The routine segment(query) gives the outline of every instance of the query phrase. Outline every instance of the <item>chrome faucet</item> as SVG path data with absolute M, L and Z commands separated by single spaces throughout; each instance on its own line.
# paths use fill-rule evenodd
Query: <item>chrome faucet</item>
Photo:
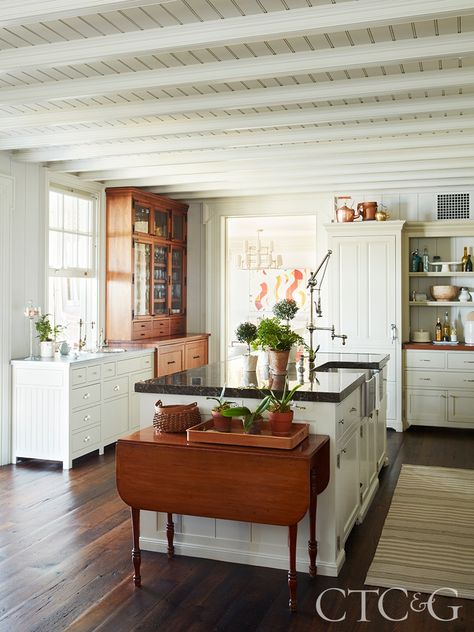
M 82 320 L 82 317 L 79 321 L 79 335 L 78 350 L 81 351 L 85 348 L 87 340 L 86 326 L 89 324 L 93 330 L 94 324 L 95 326 L 95 321 L 91 321 L 87 322 Z M 84 336 L 82 339 L 82 329 L 83 325 L 85 329 L 84 332 Z

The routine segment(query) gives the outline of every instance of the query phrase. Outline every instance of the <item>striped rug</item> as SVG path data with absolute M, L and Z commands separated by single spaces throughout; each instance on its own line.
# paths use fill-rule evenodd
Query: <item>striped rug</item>
M 366 584 L 384 587 L 401 587 L 409 590 L 430 593 L 442 587 L 457 589 L 459 597 L 474 599 L 474 470 L 403 465 L 375 554 L 366 578 Z

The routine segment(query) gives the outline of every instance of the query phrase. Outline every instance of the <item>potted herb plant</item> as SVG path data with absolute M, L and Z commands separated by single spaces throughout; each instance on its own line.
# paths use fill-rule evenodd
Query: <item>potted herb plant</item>
M 252 372 L 256 370 L 258 356 L 254 355 L 251 355 L 251 343 L 256 339 L 257 333 L 257 325 L 247 321 L 239 324 L 235 332 L 238 341 L 247 344 L 247 352 L 243 357 L 243 365 L 244 371 Z
M 228 401 L 224 399 L 224 395 L 226 386 L 224 385 L 219 397 L 208 397 L 205 399 L 214 400 L 218 403 L 212 408 L 211 412 L 214 424 L 214 429 L 221 432 L 231 432 L 232 417 L 226 416 L 223 415 L 223 411 L 230 409 L 232 405 L 235 405 L 235 402 Z
M 271 395 L 266 395 L 252 412 L 248 407 L 241 407 L 229 408 L 222 411 L 222 415 L 226 417 L 243 417 L 243 427 L 244 433 L 253 434 L 260 434 L 261 430 L 262 413 L 266 411 L 271 401 Z
M 55 343 L 56 338 L 63 328 L 61 325 L 52 326 L 49 318 L 50 314 L 44 314 L 39 317 L 35 324 L 36 329 L 38 333 L 38 337 L 40 342 L 40 353 L 41 357 L 46 358 L 54 357 Z
M 302 337 L 291 329 L 288 325 L 282 323 L 277 317 L 262 319 L 257 328 L 257 336 L 253 344 L 269 351 L 269 360 L 270 368 L 274 374 L 285 374 L 287 369 L 289 353 L 293 345 L 304 342 Z
M 274 391 L 270 390 L 269 393 L 270 400 L 269 407 L 269 421 L 273 436 L 286 436 L 289 434 L 293 420 L 294 412 L 290 407 L 294 394 L 301 384 L 297 384 L 290 390 L 288 390 L 288 381 L 286 378 L 281 396 L 278 396 Z

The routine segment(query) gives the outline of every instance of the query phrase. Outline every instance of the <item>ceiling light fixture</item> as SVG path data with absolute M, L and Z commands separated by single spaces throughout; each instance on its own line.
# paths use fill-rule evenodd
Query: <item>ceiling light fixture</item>
M 241 269 L 253 270 L 270 269 L 278 269 L 282 267 L 282 256 L 273 254 L 273 241 L 270 241 L 268 245 L 262 245 L 260 234 L 264 229 L 258 229 L 256 243 L 252 244 L 247 240 L 244 241 L 244 251 L 242 255 L 236 255 L 236 266 Z

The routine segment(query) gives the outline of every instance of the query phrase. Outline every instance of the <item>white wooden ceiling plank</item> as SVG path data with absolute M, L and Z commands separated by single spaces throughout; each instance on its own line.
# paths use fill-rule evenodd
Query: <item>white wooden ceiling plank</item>
M 70 159 L 76 157 L 85 157 L 97 155 L 110 155 L 125 150 L 134 154 L 148 146 L 150 151 L 173 151 L 210 148 L 214 148 L 301 143 L 319 140 L 348 139 L 375 137 L 383 138 L 406 133 L 438 132 L 450 130 L 474 130 L 474 117 L 469 115 L 464 116 L 436 117 L 430 118 L 358 125 L 330 126 L 314 128 L 310 127 L 234 133 L 227 133 L 187 136 L 146 140 L 131 140 L 64 146 L 57 146 L 57 141 L 49 138 L 49 142 L 54 143 L 54 150 L 47 155 L 56 155 L 60 159 Z M 9 150 L 19 145 L 16 137 L 12 139 L 6 138 L 0 140 L 0 150 Z M 44 144 L 43 152 L 48 149 L 48 145 Z M 25 139 L 25 145 L 29 139 Z
M 87 15 L 99 12 L 117 11 L 133 7 L 168 3 L 174 0 L 43 0 L 39 2 L 35 0 L 2 0 L 2 9 L 0 17 L 0 28 L 10 27 L 15 25 L 32 24 L 46 21 L 69 18 L 74 16 Z
M 52 154 L 51 150 L 29 150 L 16 153 L 16 157 L 27 162 L 51 162 L 47 165 L 52 171 L 67 172 L 78 172 L 127 166 L 143 166 L 154 165 L 169 166 L 190 163 L 198 164 L 218 161 L 259 159 L 263 156 L 271 160 L 284 157 L 319 156 L 341 155 L 349 153 L 357 156 L 381 151 L 381 141 L 377 139 L 358 139 L 356 140 L 310 142 L 303 144 L 266 147 L 225 148 L 221 149 L 156 153 L 156 147 L 136 148 L 134 153 L 122 150 L 117 146 L 115 155 L 82 158 L 78 157 L 68 160 L 61 160 L 57 154 Z M 470 153 L 474 144 L 474 134 L 454 131 L 436 135 L 428 134 L 407 135 L 402 137 L 388 137 L 383 139 L 382 146 L 388 157 L 400 151 L 431 151 L 435 157 L 442 157 L 446 148 L 447 153 L 455 148 L 458 153 Z
M 174 121 L 169 118 L 161 122 L 154 122 L 131 125 L 111 125 L 110 120 L 103 125 L 89 131 L 87 141 L 92 142 L 122 138 L 141 138 L 152 136 L 224 131 L 248 130 L 253 128 L 274 127 L 373 120 L 406 115 L 455 112 L 474 113 L 474 101 L 471 95 L 460 95 L 452 97 L 425 98 L 406 100 L 387 103 L 380 103 L 287 110 L 276 112 L 250 113 L 201 117 L 195 116 Z M 8 148 L 19 148 L 71 144 L 82 144 L 84 140 L 83 130 L 72 131 L 64 126 L 61 134 L 48 130 L 36 135 L 12 129 L 11 120 L 8 128 L 15 138 L 15 145 Z M 0 136 L 0 148 L 2 148 L 2 140 Z
M 470 34 L 461 34 L 453 36 L 428 38 L 412 41 L 408 47 L 405 42 L 390 42 L 358 47 L 349 47 L 318 52 L 299 53 L 253 59 L 236 60 L 155 70 L 123 73 L 118 76 L 96 77 L 47 83 L 33 88 L 29 86 L 0 90 L 0 103 L 19 103 L 31 101 L 51 100 L 119 92 L 123 90 L 132 90 L 147 87 L 174 86 L 199 82 L 208 83 L 254 79 L 259 77 L 289 75 L 297 73 L 309 73 L 315 70 L 332 70 L 363 67 L 422 59 L 467 56 L 474 54 L 474 37 Z
M 72 108 L 67 104 L 67 110 L 56 111 L 48 104 L 50 111 L 40 111 L 36 114 L 14 115 L 15 114 L 0 115 L 0 129 L 27 127 L 38 125 L 46 126 L 97 120 L 111 120 L 133 116 L 189 113 L 196 111 L 203 112 L 210 109 L 232 111 L 240 108 L 261 107 L 282 104 L 329 101 L 334 103 L 346 97 L 353 99 L 397 94 L 418 93 L 422 90 L 436 90 L 439 97 L 439 85 L 447 89 L 474 86 L 474 67 L 470 69 L 460 69 L 386 76 L 366 79 L 357 79 L 296 86 L 292 84 L 288 86 L 236 91 L 216 94 L 212 91 L 207 94 L 184 97 L 180 96 L 156 100 L 151 100 L 147 94 L 147 101 L 137 102 L 136 96 L 131 103 L 120 103 L 98 107 L 92 105 L 87 108 Z
M 473 12 L 472 2 L 468 0 L 451 0 L 449 4 L 442 0 L 425 0 L 421 3 L 410 0 L 400 0 L 396 3 L 382 3 L 371 0 L 360 0 L 337 5 L 330 5 L 233 18 L 206 21 L 204 29 L 202 22 L 163 28 L 151 28 L 144 31 L 134 32 L 137 27 L 130 26 L 126 32 L 103 36 L 89 36 L 86 41 L 80 39 L 13 50 L 0 51 L 0 71 L 7 72 L 13 69 L 44 66 L 72 65 L 76 63 L 141 54 L 148 51 L 161 52 L 185 50 L 247 42 L 260 42 L 264 40 L 276 40 L 292 36 L 350 30 L 359 26 L 368 27 L 372 25 L 390 24 L 400 18 L 404 21 L 452 15 L 468 14 Z

